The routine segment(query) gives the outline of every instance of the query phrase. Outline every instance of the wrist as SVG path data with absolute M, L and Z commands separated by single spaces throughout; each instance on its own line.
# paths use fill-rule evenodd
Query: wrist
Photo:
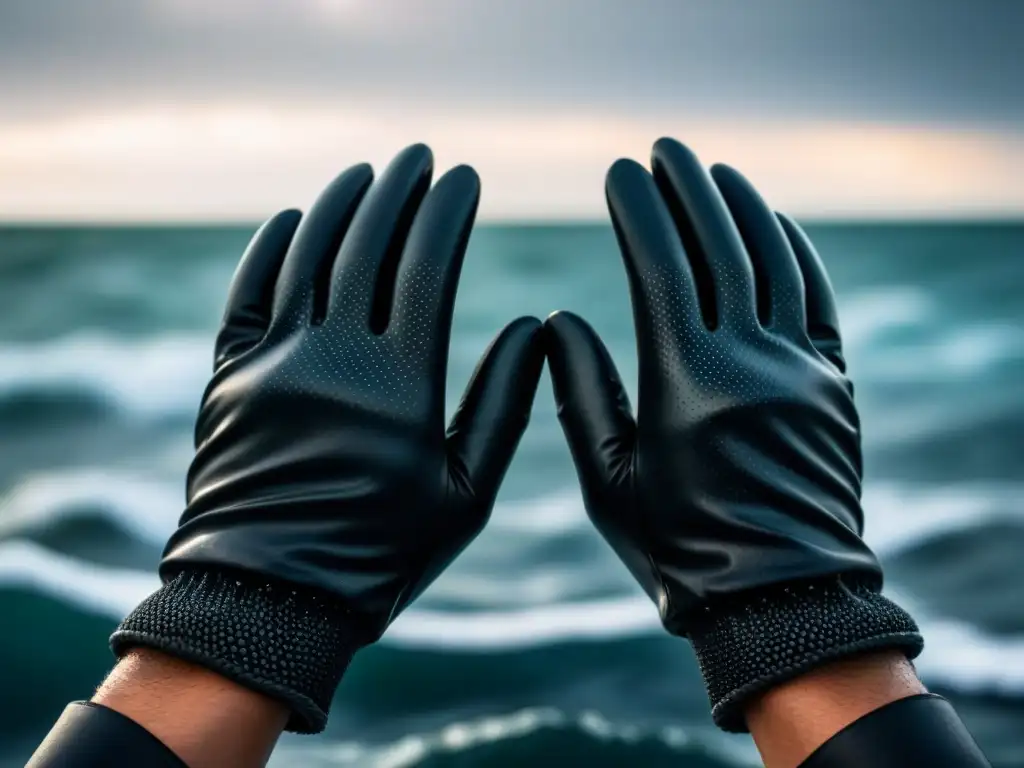
M 138 648 L 148 648 L 199 666 L 252 691 L 283 703 L 291 713 L 286 728 L 298 732 L 318 732 L 324 728 L 332 696 L 351 658 L 360 645 L 350 614 L 331 596 L 265 580 L 255 575 L 220 572 L 186 572 L 177 576 L 144 601 L 120 625 L 111 638 L 111 648 L 119 658 Z
M 847 585 L 840 577 L 827 580 L 776 585 L 737 596 L 706 611 L 692 626 L 689 637 L 694 646 L 709 695 L 715 722 L 726 731 L 747 731 L 744 712 L 750 702 L 767 691 L 818 668 L 846 658 L 872 652 L 894 650 L 910 660 L 920 653 L 924 643 L 911 616 L 865 584 Z
M 836 660 L 782 683 L 751 699 L 744 709 L 746 722 L 767 768 L 797 766 L 834 735 L 862 717 L 892 702 L 927 692 L 902 650 L 886 650 Z
M 154 736 L 191 768 L 264 765 L 289 717 L 289 712 L 285 704 L 236 683 L 205 668 L 148 648 L 136 648 L 126 653 L 94 695 L 92 703 L 104 706 L 130 719 Z

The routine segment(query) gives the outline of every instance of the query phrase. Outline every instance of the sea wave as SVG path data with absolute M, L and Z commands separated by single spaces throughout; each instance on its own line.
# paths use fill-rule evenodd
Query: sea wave
M 881 556 L 894 556 L 905 550 L 940 536 L 994 522 L 1024 523 L 1024 484 L 1013 482 L 960 482 L 940 485 L 887 482 L 868 483 L 863 493 L 862 502 L 866 519 L 865 536 L 870 546 Z M 565 489 L 534 500 L 510 503 L 497 506 L 490 526 L 503 532 L 553 536 L 590 528 L 579 489 Z
M 180 482 L 171 483 L 161 478 L 133 471 L 85 467 L 75 470 L 36 473 L 24 477 L 0 499 L 0 540 L 54 527 L 65 521 L 85 515 L 95 519 L 103 519 L 130 536 L 155 544 L 162 544 L 174 529 L 183 506 L 184 490 Z
M 889 349 L 873 350 L 856 372 L 879 384 L 893 383 L 941 382 L 947 386 L 965 378 L 973 379 L 1000 364 L 1020 358 L 1024 352 L 1024 333 L 1017 327 L 994 325 L 989 324 L 961 327 L 920 343 L 894 345 Z
M 997 365 L 1024 357 L 1024 331 L 1017 325 L 1006 325 L 989 322 L 968 324 L 942 322 L 942 309 L 935 297 L 918 287 L 897 285 L 860 292 L 845 298 L 840 310 L 845 350 L 856 363 L 851 367 L 856 381 L 862 378 L 878 384 L 937 382 L 947 384 L 975 377 Z M 894 332 L 900 332 L 902 336 L 894 337 Z
M 506 651 L 559 643 L 630 638 L 663 631 L 655 608 L 645 596 L 637 596 L 586 603 L 545 606 L 524 611 L 463 614 L 444 614 L 414 609 L 402 615 L 388 631 L 384 641 L 396 646 L 464 651 Z M 926 649 L 915 664 L 928 683 L 964 693 L 990 693 L 1012 696 L 1024 696 L 1024 637 L 995 637 L 963 622 L 929 617 L 903 596 L 895 596 L 896 601 L 910 609 L 917 619 L 926 642 Z
M 156 475 L 106 467 L 81 467 L 73 470 L 34 473 L 24 477 L 0 498 L 0 539 L 9 538 L 27 530 L 52 525 L 85 514 L 95 518 L 106 518 L 112 525 L 152 543 L 162 544 L 174 529 L 184 501 L 182 484 Z M 566 489 L 538 498 L 497 503 L 489 526 L 498 531 L 529 536 L 554 536 L 578 530 L 587 523 L 579 492 L 575 489 Z
M 882 557 L 893 557 L 906 550 L 943 535 L 997 522 L 1024 523 L 1024 487 L 1019 483 L 963 482 L 937 486 L 886 482 L 870 484 L 865 488 L 862 503 L 865 513 L 865 540 Z
M 926 290 L 912 285 L 887 285 L 857 292 L 845 297 L 839 306 L 840 322 L 844 345 L 848 351 L 866 348 L 876 341 L 883 334 L 893 329 L 926 324 L 934 309 L 934 301 Z
M 563 762 L 599 767 L 635 762 L 647 766 L 687 765 L 691 768 L 737 768 L 761 765 L 749 741 L 727 736 L 710 728 L 668 726 L 653 728 L 614 722 L 595 710 L 572 715 L 556 708 L 529 708 L 507 714 L 448 724 L 436 731 L 407 735 L 394 742 L 378 745 L 347 741 L 329 742 L 313 746 L 298 740 L 286 740 L 275 753 L 270 765 L 277 768 L 300 765 L 318 767 L 359 765 L 368 768 L 431 768 L 435 766 L 520 766 L 532 755 L 557 753 Z
M 85 395 L 100 403 L 148 416 L 192 415 L 211 370 L 212 334 L 164 333 L 141 339 L 123 337 L 100 331 L 82 331 L 40 343 L 6 344 L 0 348 L 0 401 L 51 394 L 75 400 Z M 911 286 L 892 286 L 856 293 L 846 298 L 841 309 L 845 343 L 856 378 L 879 383 L 934 381 L 948 382 L 976 376 L 996 365 L 1024 357 L 1024 334 L 1019 327 L 1007 325 L 949 325 L 936 321 L 941 309 L 927 291 Z M 450 359 L 461 368 L 471 368 L 491 337 L 487 334 L 475 332 L 455 336 Z M 913 330 L 912 338 L 893 341 L 892 332 Z
M 208 335 L 166 334 L 141 340 L 121 338 L 98 332 L 82 332 L 39 344 L 6 345 L 0 349 L 0 397 L 11 398 L 31 393 L 37 396 L 42 392 L 65 393 L 79 397 L 84 393 L 106 404 L 151 416 L 194 413 L 211 368 L 212 343 Z
M 56 525 L 81 515 L 104 519 L 129 535 L 160 546 L 174 529 L 184 501 L 180 482 L 134 471 L 95 467 L 76 470 L 28 475 L 0 498 L 0 541 Z M 966 482 L 935 485 L 882 482 L 867 485 L 863 499 L 868 543 L 881 555 L 889 556 L 937 536 L 994 521 L 1024 522 L 1024 488 L 1020 483 Z M 515 535 L 526 541 L 552 538 L 590 530 L 578 488 L 567 488 L 534 499 L 499 502 L 484 536 Z
M 120 620 L 139 602 L 159 586 L 157 574 L 135 570 L 105 567 L 60 554 L 29 541 L 9 540 L 0 542 L 0 590 L 14 588 L 28 589 L 63 600 L 78 609 Z
M 194 416 L 212 368 L 213 334 L 164 333 L 142 339 L 117 336 L 106 332 L 83 331 L 38 343 L 8 343 L 0 346 L 0 415 L 5 404 L 18 413 L 41 418 L 51 416 L 57 404 L 85 411 L 98 405 L 149 418 Z M 449 357 L 450 368 L 463 375 L 455 377 L 448 399 L 449 413 L 456 406 L 468 376 L 492 339 L 492 334 L 472 332 L 453 337 Z

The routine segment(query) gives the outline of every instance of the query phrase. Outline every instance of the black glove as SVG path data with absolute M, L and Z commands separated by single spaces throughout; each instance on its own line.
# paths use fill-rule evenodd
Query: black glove
M 215 373 L 205 393 L 196 427 L 196 455 L 188 475 L 187 507 L 166 548 L 159 572 L 166 586 L 142 603 L 111 637 L 118 655 L 134 645 L 147 645 L 192 660 L 284 701 L 294 710 L 290 730 L 318 731 L 324 726 L 331 697 L 353 652 L 378 638 L 393 619 L 432 582 L 483 527 L 528 418 L 543 361 L 541 322 L 524 316 L 505 327 L 485 354 L 446 433 L 444 423 L 446 367 L 456 287 L 479 196 L 479 180 L 471 167 L 453 168 L 431 190 L 432 155 L 426 146 L 412 146 L 399 155 L 374 185 L 368 165 L 349 168 L 325 190 L 301 225 L 297 211 L 278 214 L 256 234 L 237 271 L 216 348 Z
M 845 372 L 833 295 L 826 273 L 809 240 L 793 221 L 775 216 L 737 171 L 718 165 L 709 176 L 689 150 L 673 140 L 660 140 L 653 149 L 653 176 L 633 161 L 618 161 L 608 173 L 606 194 L 629 279 L 635 319 L 639 365 L 639 411 L 636 421 L 612 360 L 599 338 L 581 318 L 560 312 L 547 320 L 548 352 L 559 416 L 570 444 L 590 517 L 660 610 L 666 628 L 694 642 L 717 723 L 728 730 L 743 730 L 742 703 L 751 695 L 829 659 L 872 648 L 899 647 L 916 656 L 923 644 L 909 615 L 879 595 L 882 583 L 881 567 L 862 539 L 860 425 Z

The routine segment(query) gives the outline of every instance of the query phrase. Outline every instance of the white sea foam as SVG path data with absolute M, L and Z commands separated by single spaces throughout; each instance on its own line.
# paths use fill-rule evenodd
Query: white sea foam
M 909 286 L 891 286 L 859 293 L 847 298 L 840 308 L 844 347 L 854 363 L 853 372 L 856 378 L 879 383 L 946 381 L 975 377 L 995 365 L 1024 356 L 1024 329 L 1016 325 L 995 324 L 951 325 L 940 321 L 941 307 L 922 289 Z M 914 330 L 914 340 L 893 344 L 885 343 L 882 336 L 896 329 Z
M 300 739 L 286 738 L 270 762 L 270 766 L 338 766 L 357 765 L 369 768 L 410 768 L 433 756 L 454 755 L 487 745 L 526 737 L 548 729 L 566 730 L 574 728 L 598 741 L 634 744 L 646 739 L 656 740 L 674 750 L 696 749 L 716 756 L 727 765 L 738 768 L 761 765 L 751 740 L 728 735 L 709 727 L 677 727 L 646 728 L 610 721 L 598 712 L 588 711 L 572 716 L 555 708 L 529 708 L 506 714 L 447 724 L 437 731 L 407 735 L 394 742 L 381 745 L 367 745 L 356 742 L 334 742 L 311 745 Z
M 99 467 L 28 475 L 0 499 L 0 536 L 26 526 L 59 520 L 83 510 L 109 517 L 113 523 L 151 543 L 161 544 L 174 528 L 184 502 L 182 484 L 132 471 Z M 996 520 L 1024 521 L 1024 489 L 1018 483 L 973 482 L 934 486 L 882 482 L 866 485 L 863 499 L 869 544 L 879 553 L 890 554 L 935 536 Z M 485 535 L 515 533 L 527 540 L 591 530 L 578 489 L 569 488 L 532 500 L 498 502 Z
M 90 564 L 52 551 L 29 542 L 17 541 L 0 542 L 0 587 L 14 587 L 27 588 L 68 602 L 86 611 L 118 619 L 122 618 L 139 602 L 159 586 L 157 575 L 128 569 L 116 569 Z
M 893 285 L 859 292 L 845 298 L 839 307 L 841 331 L 845 348 L 850 352 L 869 346 L 883 333 L 896 328 L 921 325 L 929 321 L 934 307 L 933 301 L 926 291 L 915 286 Z
M 84 511 L 91 515 L 105 517 L 126 532 L 150 543 L 162 544 L 174 529 L 184 504 L 183 483 L 131 470 L 102 467 L 83 467 L 75 469 L 26 475 L 0 498 L 0 539 L 30 527 L 36 528 L 74 517 Z M 514 533 L 537 538 L 573 532 L 589 525 L 578 489 L 566 489 L 537 499 L 501 502 L 496 505 L 488 530 L 497 533 Z
M 498 613 L 442 614 L 413 609 L 400 617 L 385 636 L 386 642 L 407 647 L 470 651 L 516 650 L 572 641 L 614 640 L 648 635 L 663 631 L 654 606 L 644 595 L 616 599 L 549 606 L 522 611 Z M 995 637 L 961 621 L 932 618 L 900 595 L 896 600 L 910 608 L 920 624 L 927 645 L 918 665 L 927 682 L 969 692 L 992 692 L 1010 695 L 1024 695 L 1024 637 Z
M 84 468 L 70 471 L 34 474 L 25 477 L 0 499 L 0 538 L 5 538 L 27 529 L 51 525 L 85 511 L 90 514 L 103 516 L 132 536 L 161 546 L 174 528 L 183 505 L 184 491 L 180 483 L 171 484 L 158 478 L 147 477 L 134 472 L 101 468 Z
M 491 525 L 502 531 L 539 535 L 555 535 L 571 532 L 588 523 L 582 503 L 582 498 L 577 488 L 563 490 L 535 499 L 499 504 L 492 515 Z
M 883 483 L 867 484 L 862 500 L 866 518 L 865 537 L 869 545 L 881 556 L 889 556 L 944 534 L 969 529 L 985 523 L 1009 521 L 1024 525 L 1024 488 L 1015 483 L 976 482 L 951 484 L 943 486 L 926 486 Z
M 1018 359 L 1024 351 L 1024 332 L 1020 328 L 1001 325 L 975 325 L 961 327 L 948 331 L 943 335 L 913 344 L 903 344 L 881 349 L 873 349 L 860 360 L 855 373 L 877 383 L 947 382 L 975 378 L 994 366 L 1010 360 Z
M 915 663 L 925 680 L 931 684 L 940 684 L 965 693 L 991 693 L 1016 696 L 1024 696 L 1024 636 L 993 637 L 966 623 L 943 619 L 926 619 L 920 626 L 926 641 L 925 651 Z
M 938 536 L 992 522 L 1016 522 L 1024 525 L 1024 488 L 1017 482 L 960 482 L 943 485 L 926 485 L 890 482 L 877 482 L 867 484 L 862 495 L 866 519 L 866 537 L 870 546 L 880 555 L 889 556 Z M 496 509 L 491 525 L 501 531 L 525 532 L 540 535 L 563 534 L 592 527 L 583 508 L 582 497 L 577 489 L 568 489 L 528 502 L 518 502 L 501 505 Z
M 631 595 L 618 598 L 571 603 L 559 603 L 512 611 L 478 611 L 463 613 L 442 612 L 416 608 L 401 615 L 389 629 L 387 635 L 388 642 L 402 647 L 431 647 L 461 650 L 506 650 L 535 647 L 573 640 L 615 640 L 647 634 L 660 629 L 661 625 L 655 606 L 644 595 Z
M 140 340 L 123 339 L 95 332 L 84 332 L 43 343 L 28 345 L 6 345 L 0 349 L 0 395 L 49 389 L 84 391 L 113 405 L 150 415 L 194 412 L 212 367 L 212 340 L 206 335 L 169 334 Z
M 165 333 L 140 339 L 125 338 L 95 331 L 85 331 L 41 343 L 7 344 L 0 346 L 0 398 L 14 394 L 43 391 L 83 392 L 112 406 L 147 416 L 194 414 L 205 386 L 211 374 L 214 337 L 210 334 Z M 492 338 L 477 333 L 453 339 L 449 359 L 451 364 L 467 371 L 462 380 L 453 382 L 448 398 L 449 413 L 457 404 L 469 374 Z
M 0 348 L 0 398 L 11 393 L 44 390 L 83 391 L 121 408 L 146 415 L 193 414 L 210 372 L 213 340 L 210 334 L 166 333 L 142 339 L 124 338 L 96 331 L 84 331 L 42 343 L 8 344 Z M 948 379 L 975 376 L 997 363 L 1024 355 L 1024 330 L 1013 325 L 951 326 L 935 321 L 940 308 L 924 290 L 914 286 L 893 286 L 860 292 L 846 298 L 841 306 L 841 321 L 846 349 L 858 379 L 882 382 Z M 470 368 L 488 342 L 487 335 L 473 334 L 453 339 L 452 360 Z M 883 340 L 887 332 L 909 328 L 922 338 L 892 347 Z M 462 386 L 459 382 L 450 396 L 453 405 Z

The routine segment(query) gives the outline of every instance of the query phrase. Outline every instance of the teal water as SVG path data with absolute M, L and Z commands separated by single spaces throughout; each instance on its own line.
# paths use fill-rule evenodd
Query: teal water
M 0 765 L 19 765 L 68 700 L 87 696 L 111 664 L 104 640 L 118 619 L 156 584 L 152 567 L 181 507 L 194 413 L 210 367 L 212 339 L 230 275 L 253 228 L 0 228 Z M 691 651 L 659 630 L 656 612 L 587 521 L 545 378 L 533 417 L 488 529 L 376 646 L 359 654 L 342 686 L 325 736 L 285 739 L 274 761 L 279 766 L 617 765 L 727 767 L 757 763 L 750 741 L 713 730 Z M 865 428 L 867 537 L 887 563 L 887 589 L 917 615 L 929 644 L 919 666 L 928 684 L 952 697 L 997 765 L 1024 765 L 1024 603 L 1019 590 L 1024 568 L 1024 224 L 809 225 L 837 288 L 848 356 Z M 606 340 L 631 387 L 636 366 L 624 271 L 609 226 L 480 227 L 474 234 L 458 297 L 449 381 L 451 407 L 490 337 L 512 316 L 568 308 L 588 317 Z

